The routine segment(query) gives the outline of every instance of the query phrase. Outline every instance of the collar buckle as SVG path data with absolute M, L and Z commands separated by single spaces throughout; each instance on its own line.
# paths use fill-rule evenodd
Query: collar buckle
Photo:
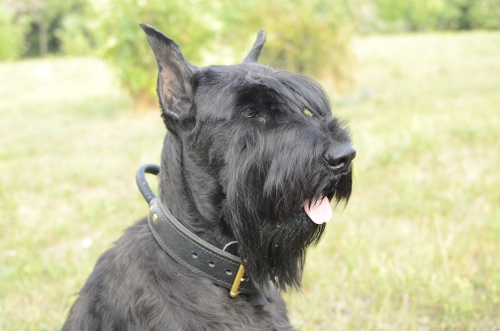
M 230 290 L 230 297 L 233 298 L 234 298 L 240 294 L 240 292 L 238 290 L 239 287 L 241 282 L 246 280 L 245 275 L 244 277 L 245 271 L 244 267 L 241 263 L 233 282 L 232 286 Z

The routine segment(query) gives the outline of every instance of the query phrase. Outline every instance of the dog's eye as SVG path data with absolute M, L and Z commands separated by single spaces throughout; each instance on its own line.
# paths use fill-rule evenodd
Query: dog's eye
M 252 118 L 256 116 L 257 115 L 257 111 L 254 108 L 250 107 L 246 107 L 244 111 L 243 112 L 244 116 L 248 118 Z

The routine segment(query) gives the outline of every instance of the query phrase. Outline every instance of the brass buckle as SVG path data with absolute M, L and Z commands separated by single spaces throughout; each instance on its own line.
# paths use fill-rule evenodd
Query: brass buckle
M 230 291 L 230 297 L 233 298 L 234 298 L 240 294 L 240 293 L 238 290 L 239 287 L 241 282 L 245 280 L 244 274 L 245 272 L 244 266 L 241 264 L 240 265 L 236 275 L 231 288 Z

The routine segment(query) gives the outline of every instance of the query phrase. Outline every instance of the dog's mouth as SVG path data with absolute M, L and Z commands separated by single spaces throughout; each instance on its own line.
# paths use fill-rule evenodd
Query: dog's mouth
M 351 172 L 349 171 L 338 177 L 323 188 L 318 195 L 314 195 L 314 197 L 306 198 L 302 204 L 301 207 L 311 221 L 319 225 L 329 222 L 331 220 L 333 213 L 332 207 L 329 202 L 334 199 L 338 202 L 342 200 L 348 201 L 350 195 L 351 187 L 350 180 L 346 181 L 350 176 Z
M 321 224 L 329 222 L 332 217 L 332 209 L 330 205 L 330 201 L 326 195 L 323 195 L 322 197 L 316 200 L 311 201 L 310 199 L 306 199 L 303 204 L 304 210 L 308 216 L 313 222 L 317 224 Z

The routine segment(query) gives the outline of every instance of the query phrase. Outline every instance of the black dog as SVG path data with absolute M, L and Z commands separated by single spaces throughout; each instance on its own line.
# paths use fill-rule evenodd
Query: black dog
M 160 196 L 150 201 L 150 215 L 129 228 L 113 247 L 102 255 L 70 312 L 63 330 L 291 330 L 280 291 L 300 286 L 306 248 L 319 240 L 331 215 L 330 200 L 347 201 L 351 192 L 351 162 L 355 155 L 345 125 L 332 116 L 329 101 L 319 85 L 305 76 L 273 69 L 256 63 L 265 41 L 264 30 L 260 31 L 252 49 L 241 65 L 198 68 L 190 64 L 173 41 L 150 26 L 141 25 L 157 59 L 159 70 L 157 90 L 162 110 L 162 116 L 168 130 L 164 142 L 159 180 Z

